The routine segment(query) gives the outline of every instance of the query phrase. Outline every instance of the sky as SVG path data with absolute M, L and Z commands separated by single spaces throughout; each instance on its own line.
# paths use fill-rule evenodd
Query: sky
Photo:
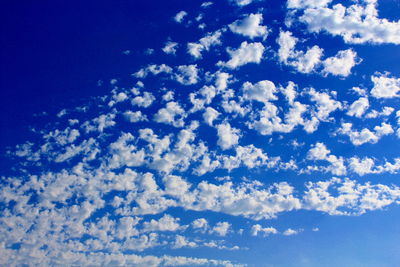
M 349 1 L 313 0 L 264 1 L 260 0 L 170 1 L 89 1 L 48 2 L 10 1 L 1 9 L 0 141 L 0 266 L 252 266 L 256 267 L 317 266 L 396 266 L 400 261 L 399 228 L 400 210 L 400 103 L 400 21 L 398 0 L 355 0 Z

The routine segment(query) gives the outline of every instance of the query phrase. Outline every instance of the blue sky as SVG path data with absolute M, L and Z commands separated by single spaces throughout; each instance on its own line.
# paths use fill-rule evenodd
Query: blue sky
M 0 126 L 1 181 L 0 194 L 0 265 L 9 266 L 385 266 L 395 266 L 400 260 L 399 234 L 400 192 L 398 177 L 400 170 L 400 104 L 400 22 L 398 1 L 361 0 L 357 1 L 305 0 L 271 1 L 248 0 L 194 1 L 94 1 L 59 3 L 48 1 L 37 3 L 7 3 L 2 12 L 2 44 Z

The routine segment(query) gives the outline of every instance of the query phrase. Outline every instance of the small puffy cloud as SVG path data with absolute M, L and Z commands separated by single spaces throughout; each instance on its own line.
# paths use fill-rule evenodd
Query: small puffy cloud
M 354 172 L 361 176 L 366 175 L 364 174 L 369 174 L 375 172 L 371 169 L 374 167 L 375 163 L 373 159 L 368 157 L 361 159 L 357 157 L 354 157 L 350 158 L 349 168 Z
M 251 100 L 255 100 L 260 102 L 265 103 L 271 100 L 277 100 L 277 96 L 274 94 L 278 91 L 277 90 L 274 83 L 268 80 L 262 80 L 264 81 L 260 81 L 253 85 L 253 84 L 249 82 L 245 82 L 242 87 L 243 95 L 245 99 Z
M 297 230 L 289 228 L 283 232 L 283 235 L 287 236 L 296 235 L 301 231 L 299 230 Z
M 203 114 L 203 118 L 204 120 L 209 126 L 213 126 L 213 121 L 219 117 L 220 113 L 214 109 L 208 106 Z
M 374 86 L 371 90 L 371 95 L 376 98 L 391 98 L 400 97 L 400 78 L 390 77 L 390 73 L 386 73 L 384 74 L 378 73 L 375 77 L 375 75 L 371 76 L 371 79 L 374 84 Z
M 280 31 L 279 37 L 276 42 L 279 44 L 278 55 L 279 61 L 284 64 L 294 67 L 298 71 L 302 73 L 310 73 L 316 70 L 316 68 L 321 64 L 321 58 L 323 54 L 323 49 L 315 45 L 311 48 L 309 48 L 306 52 L 295 50 L 296 43 L 298 42 L 298 39 L 292 35 L 292 33 L 288 31 Z
M 273 227 L 269 227 L 263 228 L 260 224 L 256 224 L 252 226 L 251 231 L 251 235 L 254 236 L 258 236 L 259 233 L 261 233 L 264 235 L 262 236 L 267 236 L 271 234 L 276 234 L 279 232 Z
M 369 102 L 367 97 L 362 97 L 352 103 L 348 110 L 347 115 L 352 116 L 354 116 L 360 118 L 365 112 L 369 107 Z
M 177 249 L 185 247 L 188 247 L 193 248 L 198 246 L 195 242 L 191 241 L 188 241 L 186 237 L 180 235 L 176 235 L 175 241 L 172 247 L 172 248 Z
M 180 23 L 183 21 L 184 17 L 188 15 L 189 14 L 185 11 L 181 11 L 177 13 L 174 18 L 175 22 Z
M 265 49 L 262 43 L 256 42 L 252 43 L 248 43 L 245 41 L 241 43 L 239 48 L 235 50 L 235 49 L 228 48 L 227 51 L 231 58 L 231 59 L 226 62 L 218 62 L 217 65 L 224 66 L 231 69 L 235 69 L 241 66 L 245 65 L 249 63 L 255 63 L 259 64 L 261 62 L 263 54 Z
M 143 230 L 144 232 L 165 231 L 177 231 L 183 228 L 179 223 L 180 219 L 179 218 L 175 218 L 168 214 L 164 214 L 159 220 L 152 219 L 151 221 L 143 223 Z
M 360 131 L 353 130 L 352 127 L 352 123 L 342 123 L 341 127 L 338 131 L 338 133 L 345 135 L 347 135 L 352 143 L 357 146 L 361 145 L 365 143 L 371 143 L 373 144 L 378 142 L 380 138 L 384 137 L 383 136 L 392 134 L 394 131 L 390 124 L 384 123 L 384 122 L 379 126 L 375 126 L 373 130 L 375 131 L 372 131 L 367 128 L 364 128 Z
M 244 6 L 248 5 L 254 1 L 255 0 L 229 0 L 236 5 L 240 6 Z
M 192 55 L 194 58 L 198 59 L 202 57 L 202 52 L 205 51 L 209 51 L 212 46 L 220 45 L 221 43 L 220 38 L 222 34 L 222 30 L 219 30 L 212 33 L 207 33 L 206 36 L 202 37 L 197 43 L 192 42 L 188 43 L 187 48 L 188 53 Z
M 177 67 L 177 72 L 174 77 L 175 77 L 176 81 L 184 85 L 192 85 L 197 83 L 199 78 L 198 76 L 198 72 L 197 65 L 182 65 Z
M 325 145 L 323 143 L 319 142 L 318 142 L 308 151 L 307 158 L 311 160 L 325 160 L 330 153 L 331 151 L 327 149 Z
M 209 228 L 208 221 L 204 218 L 201 218 L 194 220 L 191 225 L 192 227 L 192 228 L 203 231 L 207 230 Z
M 231 225 L 230 223 L 226 222 L 218 222 L 213 228 L 209 230 L 209 233 L 212 234 L 216 234 L 220 236 L 226 236 L 229 231 L 230 231 Z
M 348 7 L 343 6 L 341 3 L 333 5 L 331 8 L 326 6 L 331 0 L 316 1 L 312 0 L 290 0 L 288 3 L 288 8 L 303 9 L 303 15 L 297 15 L 298 19 L 307 25 L 310 32 L 318 33 L 323 31 L 336 36 L 341 36 L 345 42 L 360 44 L 365 43 L 382 44 L 387 43 L 400 44 L 400 21 L 392 22 L 384 18 L 378 18 L 377 1 L 360 1 Z
M 230 30 L 235 33 L 245 36 L 246 36 L 252 39 L 256 37 L 262 37 L 266 38 L 268 33 L 267 27 L 261 25 L 263 18 L 262 14 L 258 13 L 256 14 L 251 14 L 241 20 L 238 20 L 229 25 Z
M 139 111 L 133 112 L 131 111 L 127 111 L 123 113 L 124 117 L 129 121 L 133 123 L 141 121 L 147 121 L 147 116 L 141 113 L 143 112 Z
M 351 73 L 351 69 L 356 65 L 360 63 L 361 63 L 361 59 L 357 57 L 357 53 L 351 49 L 347 49 L 349 50 L 343 50 L 338 52 L 335 56 L 331 57 L 328 58 L 323 61 L 323 67 L 324 67 L 322 72 L 326 75 L 331 74 L 335 76 L 339 76 L 346 77 L 350 75 Z
M 373 185 L 369 183 L 362 184 L 357 181 L 346 179 L 333 178 L 327 181 L 311 182 L 306 184 L 308 190 L 304 193 L 303 200 L 303 208 L 305 209 L 321 211 L 333 215 L 359 215 L 371 210 L 376 210 L 381 209 L 399 200 L 400 190 L 397 186 L 388 186 L 380 184 Z
M 142 96 L 137 96 L 131 100 L 132 105 L 146 108 L 150 106 L 153 102 L 155 99 L 155 98 L 152 94 L 148 92 L 144 92 Z
M 159 75 L 157 74 L 164 73 L 168 74 L 172 73 L 173 69 L 169 66 L 165 64 L 155 65 L 157 64 L 152 64 L 140 69 L 140 70 L 133 74 L 132 75 L 137 78 L 146 78 L 150 73 L 154 75 Z
M 230 149 L 232 147 L 238 144 L 239 139 L 240 135 L 240 130 L 235 128 L 232 128 L 230 124 L 227 122 L 223 123 L 216 126 L 218 133 L 218 145 L 224 150 Z
M 310 96 L 312 101 L 316 103 L 316 112 L 315 114 L 317 118 L 323 121 L 329 120 L 329 116 L 330 114 L 338 109 L 342 109 L 342 105 L 341 102 L 334 100 L 331 95 L 325 92 L 320 92 L 316 91 L 313 87 L 308 92 Z
M 172 54 L 175 55 L 178 45 L 178 43 L 170 41 L 168 41 L 162 49 L 164 53 L 168 54 Z
M 178 102 L 177 102 L 172 101 L 167 103 L 165 108 L 161 108 L 154 116 L 154 121 L 158 122 L 159 123 L 163 123 L 172 125 L 176 127 L 181 127 L 185 124 L 184 123 L 183 119 L 185 115 L 185 110 L 180 106 Z

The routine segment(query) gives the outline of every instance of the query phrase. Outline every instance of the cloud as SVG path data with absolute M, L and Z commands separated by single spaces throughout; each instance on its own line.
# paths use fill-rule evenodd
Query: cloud
M 230 230 L 231 226 L 231 224 L 227 222 L 219 222 L 211 229 L 210 229 L 209 233 L 212 234 L 216 234 L 220 236 L 226 236 Z
M 377 76 L 373 75 L 371 76 L 371 80 L 374 84 L 374 86 L 371 90 L 371 95 L 376 98 L 392 98 L 399 97 L 400 95 L 400 78 L 390 77 L 390 73 L 380 74 L 382 73 L 377 73 Z
M 200 39 L 197 43 L 191 42 L 190 41 L 187 45 L 187 49 L 188 53 L 192 55 L 194 58 L 198 59 L 202 58 L 202 52 L 205 51 L 209 51 L 212 46 L 216 46 L 221 44 L 220 37 L 221 39 L 222 32 L 223 31 L 219 30 L 212 33 L 209 33 L 205 36 Z
M 254 63 L 258 64 L 261 62 L 262 58 L 265 48 L 261 43 L 257 42 L 252 43 L 248 43 L 244 41 L 237 50 L 228 48 L 227 51 L 231 58 L 231 59 L 226 62 L 220 62 L 216 65 L 224 66 L 231 69 L 235 69 L 249 63 Z
M 364 128 L 360 131 L 356 131 L 352 130 L 352 123 L 342 123 L 341 127 L 338 131 L 338 133 L 348 136 L 353 144 L 354 145 L 358 146 L 367 143 L 371 143 L 373 144 L 378 142 L 380 138 L 384 137 L 383 136 L 392 134 L 394 131 L 391 126 L 392 125 L 382 122 L 380 126 L 375 126 L 373 130 L 374 130 L 374 132 L 368 129 L 369 128 Z
M 178 45 L 179 47 L 178 43 L 170 41 L 168 41 L 162 49 L 163 52 L 167 54 L 171 54 L 175 55 L 175 54 L 177 50 Z
M 192 65 L 194 64 L 190 65 L 182 65 L 177 67 L 177 73 L 175 73 L 175 77 L 176 81 L 184 85 L 192 85 L 197 83 L 199 78 L 198 76 L 198 72 L 197 65 Z
M 263 236 L 267 236 L 272 234 L 276 234 L 279 232 L 273 227 L 269 227 L 263 228 L 260 224 L 256 224 L 252 226 L 251 231 L 251 235 L 254 236 L 258 236 L 259 233 L 263 233 Z
M 246 36 L 252 39 L 256 37 L 263 37 L 263 39 L 267 39 L 268 31 L 266 26 L 259 25 L 263 22 L 263 18 L 262 14 L 258 13 L 256 14 L 251 14 L 241 20 L 238 20 L 229 25 L 230 30 L 235 33 L 245 36 Z
M 181 11 L 177 13 L 174 18 L 175 22 L 179 23 L 183 22 L 184 17 L 185 17 L 189 14 L 185 11 Z
M 323 55 L 323 49 L 315 45 L 311 48 L 309 48 L 306 52 L 297 50 L 295 50 L 296 43 L 298 42 L 298 38 L 294 37 L 291 32 L 287 31 L 280 31 L 279 38 L 278 36 L 277 42 L 279 46 L 278 53 L 278 57 L 280 62 L 286 65 L 292 66 L 298 71 L 302 73 L 310 73 L 315 72 L 317 68 L 321 63 L 321 58 Z
M 369 107 L 369 102 L 367 97 L 362 97 L 352 103 L 348 110 L 347 115 L 352 116 L 354 116 L 360 118 L 365 112 Z
M 348 77 L 351 73 L 351 69 L 362 61 L 361 59 L 357 57 L 357 53 L 353 50 L 351 49 L 347 49 L 349 50 L 343 50 L 338 52 L 335 56 L 327 58 L 322 62 L 324 69 L 323 67 L 322 73 L 326 75 L 331 74 L 337 76 Z
M 217 125 L 216 127 L 218 132 L 218 145 L 224 150 L 229 149 L 234 146 L 237 145 L 240 137 L 240 130 L 235 128 L 232 128 L 230 124 L 226 122 L 225 123 Z
M 265 103 L 271 100 L 277 100 L 277 97 L 273 94 L 278 91 L 277 90 L 274 83 L 268 80 L 262 80 L 264 81 L 260 81 L 253 85 L 253 84 L 249 82 L 245 82 L 242 87 L 243 95 L 245 99 L 250 100 L 255 100 L 260 102 Z
M 316 1 L 301 1 L 293 0 L 288 2 L 288 8 L 302 9 L 303 13 L 299 16 L 299 20 L 307 25 L 309 31 L 316 33 L 323 31 L 335 36 L 341 36 L 346 43 L 364 44 L 362 43 L 382 44 L 387 43 L 400 44 L 400 21 L 392 22 L 384 18 L 378 18 L 377 1 L 362 1 L 346 7 L 341 4 L 336 4 L 331 7 L 326 6 L 332 1 L 327 0 L 318 2 Z

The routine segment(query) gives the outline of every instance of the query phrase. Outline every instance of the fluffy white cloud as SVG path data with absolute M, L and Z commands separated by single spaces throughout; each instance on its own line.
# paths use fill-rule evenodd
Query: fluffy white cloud
M 209 233 L 214 234 L 214 233 L 220 236 L 226 236 L 230 230 L 231 226 L 231 224 L 227 222 L 218 222 L 213 228 L 209 230 Z
M 238 20 L 229 25 L 230 30 L 235 33 L 240 34 L 244 36 L 250 37 L 252 39 L 256 37 L 263 37 L 264 39 L 267 37 L 268 31 L 266 26 L 262 26 L 263 17 L 262 14 L 258 13 L 256 14 L 251 14 L 241 20 Z
M 307 50 L 306 52 L 295 50 L 296 43 L 298 42 L 298 39 L 292 35 L 292 33 L 288 31 L 280 31 L 279 38 L 278 36 L 277 42 L 279 46 L 278 53 L 278 57 L 280 62 L 286 65 L 292 66 L 298 71 L 302 73 L 310 73 L 315 71 L 321 62 L 321 58 L 323 54 L 323 49 L 315 45 Z
M 144 91 L 143 96 L 137 96 L 131 100 L 132 105 L 146 108 L 150 106 L 153 102 L 155 99 L 155 97 L 149 92 L 145 92 Z
M 287 236 L 296 235 L 301 231 L 297 230 L 296 230 L 289 228 L 283 232 L 283 235 Z
M 225 123 L 217 125 L 216 128 L 218 132 L 218 145 L 224 150 L 230 149 L 232 147 L 238 144 L 238 143 L 240 136 L 240 130 L 235 128 L 232 128 L 230 124 L 226 122 Z
M 274 83 L 268 80 L 262 80 L 264 81 L 260 81 L 253 85 L 253 84 L 249 82 L 245 82 L 242 87 L 243 95 L 245 99 L 251 100 L 255 100 L 260 102 L 265 103 L 271 100 L 277 100 L 277 97 L 273 94 L 277 92 L 277 90 Z
M 173 56 L 176 52 L 178 45 L 178 43 L 170 41 L 168 41 L 162 49 L 164 53 L 169 54 L 173 54 Z
M 177 81 L 182 84 L 185 85 L 192 85 L 197 83 L 198 81 L 198 72 L 197 65 L 180 65 L 182 66 L 178 66 L 177 71 L 174 76 L 176 80 Z
M 202 57 L 202 52 L 205 51 L 209 51 L 212 46 L 220 45 L 221 43 L 220 38 L 222 34 L 221 30 L 212 33 L 208 33 L 207 35 L 203 37 L 196 43 L 192 42 L 188 43 L 187 47 L 188 53 L 192 55 L 194 58 L 198 59 Z
M 319 32 L 324 31 L 335 36 L 341 36 L 345 42 L 359 44 L 368 42 L 378 44 L 387 43 L 400 44 L 400 21 L 392 22 L 383 18 L 378 18 L 377 1 L 362 1 L 346 7 L 339 3 L 328 8 L 327 4 L 332 1 L 327 0 L 321 1 L 316 1 L 308 0 L 304 1 L 296 0 L 292 0 L 287 3 L 289 8 L 305 9 L 299 20 L 307 25 L 310 32 Z
M 219 117 L 220 113 L 214 109 L 208 106 L 203 114 L 203 118 L 204 120 L 209 126 L 213 126 L 213 121 Z
M 189 14 L 185 11 L 181 11 L 179 12 L 175 15 L 174 19 L 177 23 L 181 23 L 183 21 L 184 17 L 185 17 Z
M 172 73 L 173 69 L 169 66 L 165 64 L 158 65 L 154 64 L 152 64 L 140 69 L 140 70 L 133 74 L 132 75 L 137 78 L 144 78 L 148 76 L 148 74 L 159 75 L 157 74 L 164 73 L 168 74 Z
M 179 222 L 180 220 L 179 218 L 175 218 L 170 215 L 166 214 L 165 214 L 158 220 L 156 220 L 152 219 L 151 221 L 143 223 L 143 231 L 147 232 L 160 231 L 176 231 L 185 228 L 181 226 Z
M 228 67 L 226 68 L 235 69 L 249 63 L 260 63 L 265 49 L 262 43 L 256 42 L 252 43 L 248 43 L 244 41 L 237 50 L 228 48 L 227 51 L 231 58 L 226 62 L 218 62 L 218 65 Z
M 254 236 L 258 236 L 259 233 L 263 233 L 264 236 L 267 236 L 271 234 L 276 234 L 279 232 L 273 227 L 267 227 L 263 228 L 260 224 L 256 224 L 252 226 L 251 231 L 251 235 Z
M 374 86 L 371 90 L 371 95 L 376 98 L 390 98 L 399 97 L 400 95 L 400 78 L 390 77 L 390 73 L 380 74 L 379 72 L 376 76 L 374 75 L 371 76 L 371 79 L 374 84 Z
M 369 107 L 369 102 L 367 97 L 362 97 L 357 100 L 353 102 L 350 106 L 346 115 L 353 116 L 360 118 L 365 112 Z
M 322 211 L 334 215 L 359 215 L 371 210 L 381 209 L 397 201 L 400 195 L 400 189 L 396 186 L 391 187 L 379 184 L 375 185 L 371 185 L 370 183 L 360 184 L 353 180 L 333 178 L 331 180 L 312 183 L 312 182 L 307 184 L 308 191 L 307 189 L 303 198 L 304 204 L 304 208 L 307 209 Z M 338 193 L 333 194 L 331 193 L 335 191 Z
M 356 65 L 360 63 L 361 63 L 361 59 L 357 57 L 357 53 L 353 50 L 351 49 L 347 49 L 349 50 L 343 50 L 338 52 L 335 56 L 331 57 L 328 58 L 323 61 L 323 67 L 324 67 L 322 72 L 326 75 L 331 74 L 337 76 L 348 77 L 351 73 L 351 69 Z
M 360 131 L 352 130 L 352 123 L 342 123 L 341 127 L 338 131 L 338 133 L 349 136 L 350 140 L 353 144 L 357 146 L 366 143 L 371 143 L 373 144 L 378 142 L 380 138 L 384 137 L 383 136 L 392 134 L 394 131 L 390 124 L 389 124 L 382 122 L 383 123 L 379 126 L 375 126 L 373 130 L 375 131 L 373 132 L 367 128 L 364 128 Z
M 167 103 L 165 108 L 161 108 L 154 116 L 154 121 L 161 123 L 170 124 L 176 127 L 183 127 L 184 123 L 183 119 L 184 119 L 185 112 L 183 108 L 180 106 L 178 102 L 177 102 L 172 101 Z
M 133 111 L 127 111 L 122 115 L 129 121 L 133 123 L 143 121 L 147 121 L 147 116 L 142 113 L 141 111 L 131 112 Z

